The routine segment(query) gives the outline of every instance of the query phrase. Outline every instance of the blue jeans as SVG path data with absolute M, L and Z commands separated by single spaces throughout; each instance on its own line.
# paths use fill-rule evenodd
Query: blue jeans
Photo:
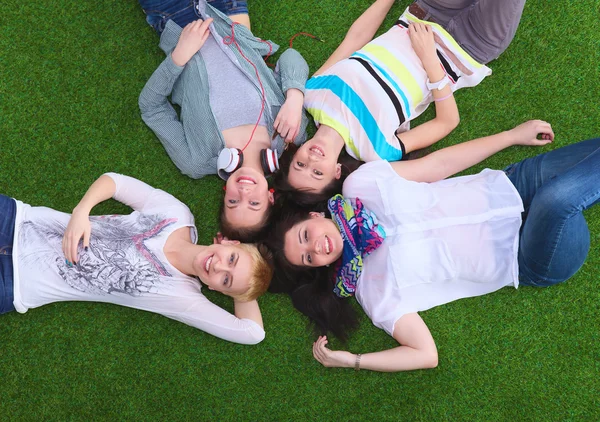
M 247 1 L 219 0 L 139 0 L 141 6 L 147 16 L 146 20 L 159 34 L 163 31 L 167 21 L 172 20 L 182 28 L 201 17 L 197 14 L 196 5 L 199 1 L 204 1 L 227 16 L 239 14 L 248 14 Z
M 586 221 L 582 212 L 600 201 L 600 137 L 570 145 L 508 166 L 504 171 L 517 189 L 524 203 L 523 223 L 521 232 L 518 259 L 519 263 L 519 279 L 521 284 L 537 286 L 549 286 L 566 280 L 576 273 L 585 261 L 590 247 L 590 236 Z
M 12 255 L 14 232 L 16 212 L 16 203 L 14 199 L 0 194 L 0 314 L 6 313 L 15 310 L 13 303 L 14 299 L 13 288 L 13 268 Z

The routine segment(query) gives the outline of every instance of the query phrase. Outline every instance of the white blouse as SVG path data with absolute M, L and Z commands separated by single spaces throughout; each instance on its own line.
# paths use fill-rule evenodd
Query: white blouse
M 462 298 L 487 294 L 508 285 L 518 286 L 518 245 L 523 207 L 519 194 L 503 171 L 487 169 L 478 174 L 452 178 L 433 183 L 421 183 L 405 180 L 396 173 L 387 161 L 380 160 L 364 164 L 344 182 L 343 193 L 346 198 L 359 198 L 367 209 L 375 213 L 379 222 L 386 231 L 386 238 L 382 245 L 364 260 L 363 271 L 357 285 L 356 298 L 375 325 L 392 335 L 396 321 L 405 314 L 429 309 Z

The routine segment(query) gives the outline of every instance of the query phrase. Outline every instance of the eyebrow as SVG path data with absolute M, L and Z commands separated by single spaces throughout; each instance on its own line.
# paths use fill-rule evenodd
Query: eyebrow
M 301 235 L 302 228 L 299 228 L 298 233 L 299 243 L 302 244 Z M 306 265 L 305 262 L 304 254 L 301 255 L 301 260 L 303 265 Z
M 230 290 L 233 286 L 233 283 L 234 279 L 233 272 L 231 272 L 231 276 L 229 286 Z M 239 260 L 239 254 L 240 253 L 236 254 L 236 258 L 234 264 L 233 263 L 234 268 L 236 267 Z
M 258 208 L 249 208 L 251 207 L 247 208 L 252 211 L 253 211 L 257 212 L 262 210 L 262 207 Z M 239 204 L 236 204 L 231 206 L 227 205 L 226 204 L 226 208 L 231 209 L 237 208 Z

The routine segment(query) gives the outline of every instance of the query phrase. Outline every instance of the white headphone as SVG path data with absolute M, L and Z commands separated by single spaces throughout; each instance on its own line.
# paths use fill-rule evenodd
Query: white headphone
M 217 160 L 217 173 L 223 180 L 227 180 L 232 173 L 242 167 L 243 161 L 243 152 L 237 148 L 224 148 L 220 153 Z M 261 165 L 265 175 L 269 175 L 279 170 L 279 163 L 277 153 L 276 151 L 269 149 L 264 149 L 260 151 L 261 161 Z

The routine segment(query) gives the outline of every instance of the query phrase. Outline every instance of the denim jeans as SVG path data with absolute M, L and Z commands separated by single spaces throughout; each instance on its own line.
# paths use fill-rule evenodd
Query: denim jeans
M 13 303 L 14 298 L 13 291 L 13 269 L 12 254 L 14 233 L 16 212 L 16 203 L 14 199 L 0 194 L 0 314 L 6 313 L 15 310 Z
M 590 236 L 586 221 L 582 212 L 600 201 L 600 137 L 567 146 L 508 166 L 504 171 L 517 189 L 524 203 L 523 223 L 521 230 L 518 259 L 519 263 L 519 279 L 521 284 L 537 286 L 549 286 L 566 280 L 576 273 L 583 264 L 590 247 Z
M 213 7 L 228 16 L 232 15 L 248 13 L 247 5 L 247 1 L 219 0 L 139 0 L 141 6 L 147 16 L 146 20 L 159 34 L 163 31 L 167 21 L 172 20 L 182 28 L 201 17 L 197 13 L 196 8 L 197 1 L 205 1 Z

